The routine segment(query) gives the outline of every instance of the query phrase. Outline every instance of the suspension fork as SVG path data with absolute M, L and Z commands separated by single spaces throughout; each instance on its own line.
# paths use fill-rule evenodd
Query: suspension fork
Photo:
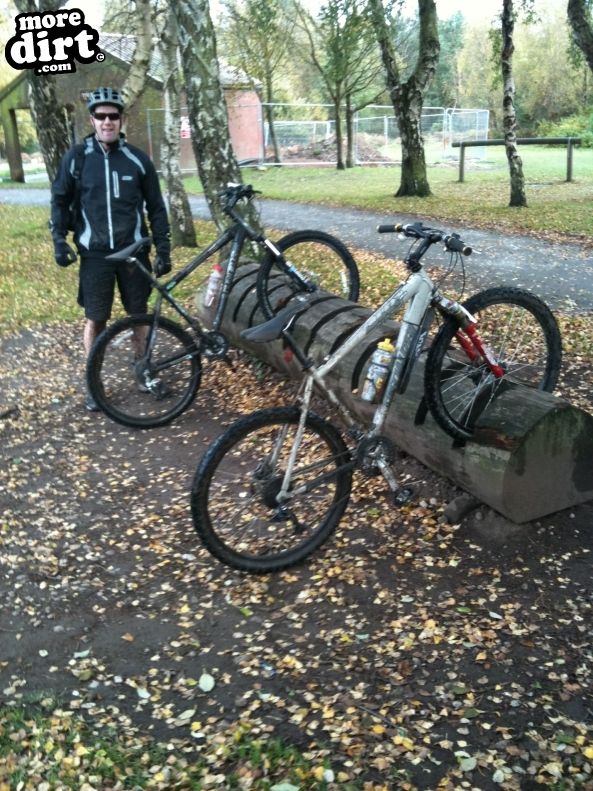
M 453 318 L 458 324 L 458 328 L 455 333 L 455 338 L 469 359 L 473 363 L 479 358 L 483 359 L 491 372 L 496 378 L 503 378 L 505 370 L 497 361 L 489 347 L 483 342 L 477 330 L 478 321 L 469 311 L 456 301 L 450 300 L 437 292 L 433 297 L 432 304 L 438 309 L 440 313 Z
M 455 334 L 456 339 L 472 363 L 479 357 L 483 359 L 491 372 L 496 378 L 502 378 L 505 373 L 505 369 L 496 360 L 491 350 L 482 340 L 477 331 L 476 323 L 471 323 L 464 327 L 460 327 Z

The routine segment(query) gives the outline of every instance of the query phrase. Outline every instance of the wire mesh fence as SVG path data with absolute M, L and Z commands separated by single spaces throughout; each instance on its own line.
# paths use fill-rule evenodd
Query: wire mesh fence
M 229 128 L 237 160 L 270 164 L 295 165 L 335 165 L 337 160 L 336 124 L 333 105 L 315 104 L 243 104 L 239 109 L 235 106 L 229 108 Z M 452 147 L 453 142 L 488 139 L 489 111 L 485 109 L 465 109 L 438 107 L 425 107 L 422 112 L 421 123 L 427 164 L 449 161 L 458 162 L 460 149 Z M 371 105 L 353 116 L 352 157 L 355 164 L 399 164 L 401 160 L 401 142 L 399 128 L 391 106 Z M 158 163 L 164 116 L 161 110 L 151 110 L 147 115 L 149 146 L 153 159 Z M 191 141 L 191 133 L 186 108 L 181 110 L 181 162 L 183 170 L 195 170 L 195 162 Z M 471 148 L 471 158 L 484 159 L 486 150 L 482 147 Z M 342 120 L 343 156 L 346 157 L 346 123 Z

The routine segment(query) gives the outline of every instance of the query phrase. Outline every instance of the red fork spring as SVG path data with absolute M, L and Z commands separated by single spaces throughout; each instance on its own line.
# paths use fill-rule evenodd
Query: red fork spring
M 465 338 L 460 330 L 456 332 L 456 337 L 459 343 L 472 362 L 475 360 L 478 355 L 484 359 L 492 373 L 498 378 L 504 377 L 505 369 L 498 364 L 491 351 L 482 341 L 477 332 L 476 324 L 470 324 L 462 330 L 469 336 L 469 340 Z

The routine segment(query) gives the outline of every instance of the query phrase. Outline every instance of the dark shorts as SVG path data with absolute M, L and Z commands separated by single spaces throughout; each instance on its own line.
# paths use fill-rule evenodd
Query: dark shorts
M 110 318 L 116 282 L 124 308 L 128 314 L 146 313 L 148 299 L 151 289 L 151 283 L 135 264 L 109 261 L 103 256 L 80 258 L 78 304 L 84 308 L 85 318 L 96 321 L 106 321 Z M 144 256 L 143 261 L 150 268 L 149 258 Z

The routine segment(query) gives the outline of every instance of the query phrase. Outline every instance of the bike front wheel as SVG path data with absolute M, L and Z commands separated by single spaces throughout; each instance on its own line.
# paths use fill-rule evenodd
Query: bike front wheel
M 521 289 L 501 287 L 490 289 L 475 295 L 462 304 L 477 320 L 477 332 L 484 346 L 504 372 L 502 376 L 495 376 L 482 356 L 471 357 L 462 347 L 467 340 L 455 319 L 447 319 L 439 331 L 428 353 L 425 371 L 425 394 L 428 406 L 435 420 L 442 429 L 455 439 L 466 440 L 472 436 L 476 420 L 508 384 L 516 384 L 552 392 L 558 380 L 562 355 L 560 332 L 554 316 L 542 300 L 529 292 Z
M 276 245 L 283 253 L 287 261 L 287 268 L 282 264 L 271 251 L 267 253 L 258 273 L 257 284 L 257 294 L 260 306 L 266 318 L 271 318 L 295 295 L 308 292 L 290 271 L 288 267 L 293 266 L 312 287 L 318 288 L 353 302 L 358 301 L 360 282 L 358 269 L 355 261 L 348 249 L 339 239 L 322 231 L 304 230 L 289 234 L 279 240 Z
M 266 573 L 286 568 L 303 560 L 326 541 L 337 525 L 347 505 L 351 488 L 352 468 L 349 451 L 339 433 L 330 423 L 311 413 L 307 416 L 301 440 L 295 447 L 300 411 L 297 407 L 281 407 L 263 410 L 239 420 L 225 431 L 206 452 L 195 473 L 191 497 L 192 516 L 196 531 L 208 550 L 222 562 L 237 569 L 255 573 Z M 286 499 L 279 501 L 287 467 L 292 462 L 292 467 Z M 294 448 L 295 458 L 289 461 Z
M 87 364 L 87 382 L 89 390 L 99 406 L 112 420 L 127 426 L 141 428 L 153 428 L 169 423 L 187 409 L 194 399 L 201 381 L 201 360 L 194 340 L 185 330 L 161 315 L 157 320 L 154 315 L 136 315 L 115 322 L 100 334 L 92 348 Z

